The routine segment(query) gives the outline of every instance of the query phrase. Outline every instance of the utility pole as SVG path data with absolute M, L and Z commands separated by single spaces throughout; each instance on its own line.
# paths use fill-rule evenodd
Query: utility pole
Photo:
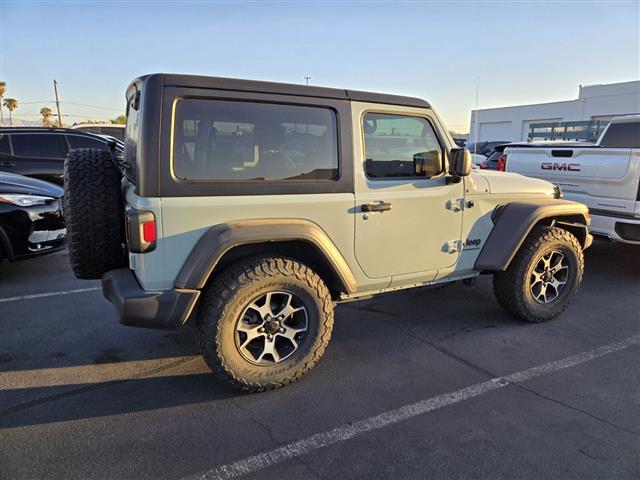
M 62 128 L 62 118 L 60 110 L 60 105 L 57 87 L 57 81 L 54 79 L 53 83 L 54 85 L 55 98 L 57 111 L 58 119 L 58 126 Z
M 479 76 L 477 76 L 476 79 L 476 102 L 475 117 L 474 128 L 475 132 L 474 137 L 475 137 L 474 142 L 474 154 L 477 153 L 478 131 L 479 127 L 478 120 L 479 96 Z
M 307 87 L 309 84 L 309 80 L 313 78 L 309 76 L 305 76 L 306 83 Z

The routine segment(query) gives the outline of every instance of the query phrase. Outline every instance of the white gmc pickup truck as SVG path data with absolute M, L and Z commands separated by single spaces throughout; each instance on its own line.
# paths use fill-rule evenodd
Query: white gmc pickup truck
M 586 204 L 589 208 L 591 216 L 590 233 L 616 241 L 640 245 L 640 114 L 613 118 L 595 144 L 580 142 L 563 142 L 510 144 L 498 147 L 503 153 L 498 165 L 498 169 L 547 180 L 560 187 L 564 193 L 565 198 Z

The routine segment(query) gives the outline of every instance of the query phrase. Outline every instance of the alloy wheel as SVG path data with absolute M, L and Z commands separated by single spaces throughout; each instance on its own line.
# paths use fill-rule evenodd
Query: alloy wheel
M 261 295 L 250 303 L 239 317 L 235 330 L 236 346 L 239 352 L 244 358 L 252 363 L 260 365 L 272 365 L 284 361 L 297 351 L 301 343 L 304 339 L 309 326 L 309 322 L 307 310 L 298 296 L 290 292 L 282 291 L 273 291 Z
M 561 294 L 569 278 L 569 265 L 563 253 L 557 250 L 555 250 L 543 255 L 538 262 L 531 273 L 530 286 L 531 293 L 536 302 L 544 304 L 548 304 L 556 300 Z

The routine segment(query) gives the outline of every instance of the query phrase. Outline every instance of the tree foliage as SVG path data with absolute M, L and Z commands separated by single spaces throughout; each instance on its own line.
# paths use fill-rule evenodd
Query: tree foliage
M 42 122 L 43 126 L 52 126 L 53 124 L 52 116 L 52 112 L 51 108 L 44 106 L 46 107 L 44 107 L 40 109 L 40 113 L 42 116 Z

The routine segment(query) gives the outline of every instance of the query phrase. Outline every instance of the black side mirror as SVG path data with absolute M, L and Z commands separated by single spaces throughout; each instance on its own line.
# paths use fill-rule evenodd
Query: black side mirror
M 454 148 L 450 150 L 449 161 L 449 173 L 455 177 L 462 177 L 467 176 L 470 174 L 472 166 L 472 157 L 470 151 L 465 148 Z
M 421 152 L 414 154 L 413 158 L 414 168 L 414 172 L 416 176 L 422 176 L 430 178 L 442 172 L 443 168 L 442 156 L 440 150 L 433 150 L 431 151 Z

